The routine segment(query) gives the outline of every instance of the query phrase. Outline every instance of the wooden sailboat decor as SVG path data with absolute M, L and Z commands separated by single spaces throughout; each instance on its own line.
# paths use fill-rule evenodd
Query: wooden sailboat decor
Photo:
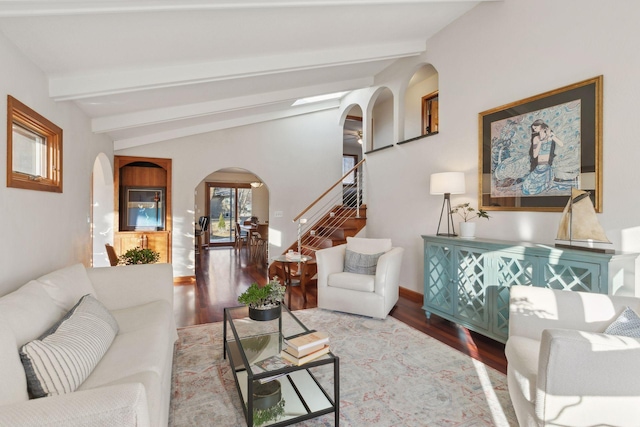
M 568 244 L 558 243 L 554 246 L 558 247 L 604 253 L 615 253 L 613 249 L 585 246 L 584 244 L 590 245 L 593 243 L 604 243 L 611 244 L 597 218 L 596 213 L 588 192 L 572 188 L 572 194 L 563 212 L 559 226 L 556 240 L 564 241 L 568 241 Z M 575 244 L 577 242 L 582 244 Z

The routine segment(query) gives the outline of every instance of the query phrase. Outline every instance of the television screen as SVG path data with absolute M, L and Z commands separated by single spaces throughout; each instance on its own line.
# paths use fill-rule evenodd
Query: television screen
M 164 188 L 127 188 L 125 193 L 126 201 L 126 229 L 131 230 L 164 230 L 165 215 L 164 202 Z

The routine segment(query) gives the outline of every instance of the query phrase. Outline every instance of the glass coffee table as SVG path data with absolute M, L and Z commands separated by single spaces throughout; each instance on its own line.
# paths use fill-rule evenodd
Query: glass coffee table
M 312 361 L 299 366 L 291 364 L 279 356 L 284 345 L 282 341 L 312 331 L 303 324 L 282 304 L 281 317 L 270 321 L 254 321 L 249 318 L 247 306 L 224 308 L 224 357 L 229 359 L 248 427 L 277 426 L 284 426 L 331 413 L 335 413 L 335 426 L 339 426 L 339 358 L 330 352 Z

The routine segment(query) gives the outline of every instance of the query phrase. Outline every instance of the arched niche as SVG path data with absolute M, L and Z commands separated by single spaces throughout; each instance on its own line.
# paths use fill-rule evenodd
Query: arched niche
M 405 121 L 404 126 L 404 131 L 405 139 L 410 139 L 431 134 L 436 134 L 439 130 L 439 111 L 438 82 L 438 71 L 430 64 L 422 64 L 416 70 L 407 83 L 404 98 Z
M 269 223 L 269 192 L 268 187 L 257 175 L 246 169 L 235 167 L 229 167 L 215 171 L 203 178 L 195 189 L 194 224 L 198 224 L 198 220 L 202 216 L 209 217 L 209 228 L 204 241 L 199 243 L 205 246 L 228 246 L 235 244 L 235 222 L 243 223 L 253 217 L 257 218 L 258 223 Z
M 371 99 L 371 106 L 370 123 L 366 124 L 367 127 L 370 126 L 371 132 L 371 138 L 366 138 L 367 151 L 386 147 L 394 144 L 394 98 L 393 93 L 388 87 L 380 87 L 374 94 Z

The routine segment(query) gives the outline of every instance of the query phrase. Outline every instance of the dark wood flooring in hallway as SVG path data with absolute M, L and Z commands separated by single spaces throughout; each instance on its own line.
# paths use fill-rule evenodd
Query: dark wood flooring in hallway
M 232 247 L 213 248 L 202 250 L 196 257 L 196 284 L 176 285 L 175 290 L 174 310 L 178 326 L 184 326 L 222 321 L 223 317 L 223 308 L 238 305 L 237 298 L 253 281 L 263 285 L 267 280 L 267 267 L 249 259 L 243 248 L 238 252 Z M 504 354 L 504 345 L 432 314 L 428 321 L 422 308 L 422 295 L 409 291 L 402 291 L 398 303 L 391 312 L 391 316 L 506 374 L 506 360 Z M 297 287 L 292 288 L 291 303 L 291 310 L 317 307 L 317 289 L 314 285 L 307 288 L 307 304 L 303 301 L 301 289 Z

